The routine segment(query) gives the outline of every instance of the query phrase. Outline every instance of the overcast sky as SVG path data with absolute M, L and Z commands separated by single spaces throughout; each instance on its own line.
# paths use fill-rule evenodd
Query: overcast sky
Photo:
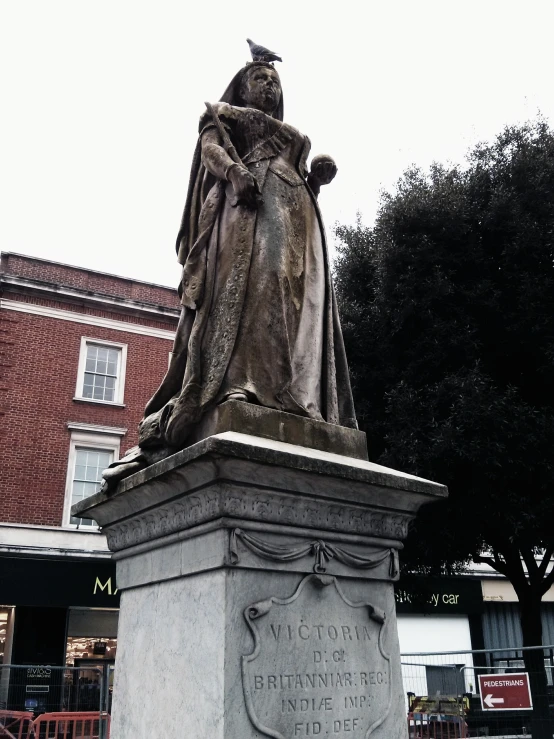
M 553 49 L 554 0 L 412 0 L 405 2 L 390 0 L 312 0 L 237 2 L 169 0 L 0 0 L 0 250 L 13 251 L 174 286 L 180 277 L 173 247 L 185 196 L 198 121 L 206 100 L 217 101 L 233 75 L 249 58 L 246 36 L 282 54 L 284 62 L 278 66 L 285 95 L 285 119 L 312 139 L 312 154 L 331 153 L 340 169 L 336 179 L 319 197 L 326 223 L 353 222 L 358 209 L 367 223 L 374 221 L 381 188 L 389 189 L 412 162 L 427 168 L 432 161 L 459 162 L 477 141 L 492 139 L 504 125 L 534 118 L 539 110 L 551 122 L 554 116 Z

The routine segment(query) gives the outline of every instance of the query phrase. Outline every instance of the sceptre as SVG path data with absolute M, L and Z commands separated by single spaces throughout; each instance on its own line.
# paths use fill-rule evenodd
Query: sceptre
M 208 102 L 205 102 L 206 107 L 212 118 L 219 134 L 223 142 L 223 147 L 234 162 L 242 166 L 244 166 L 234 146 L 231 141 L 229 136 L 212 104 Z
M 211 103 L 205 102 L 206 107 L 213 120 L 219 135 L 221 137 L 224 149 L 232 160 L 237 164 L 246 169 L 233 144 L 214 107 Z M 257 204 L 263 203 L 258 182 L 254 176 L 254 180 L 256 187 L 256 200 Z M 238 200 L 232 204 L 236 206 L 238 204 Z

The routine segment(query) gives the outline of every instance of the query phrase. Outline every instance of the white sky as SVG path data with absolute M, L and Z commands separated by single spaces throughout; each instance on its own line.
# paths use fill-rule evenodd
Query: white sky
M 358 209 L 368 224 L 374 220 L 381 188 L 389 189 L 412 162 L 427 167 L 433 160 L 459 162 L 475 141 L 492 139 L 506 123 L 523 122 L 541 112 L 549 121 L 554 118 L 553 0 L 410 0 L 335 0 L 191 2 L 171 0 L 0 0 L 0 250 L 14 251 L 174 286 L 180 277 L 173 246 L 185 197 L 198 120 L 206 100 L 217 101 L 235 72 L 249 59 L 246 36 L 282 54 L 285 63 L 278 65 L 285 94 L 285 119 L 312 139 L 312 153 L 331 153 L 340 168 L 336 179 L 319 197 L 326 223 L 353 222 Z

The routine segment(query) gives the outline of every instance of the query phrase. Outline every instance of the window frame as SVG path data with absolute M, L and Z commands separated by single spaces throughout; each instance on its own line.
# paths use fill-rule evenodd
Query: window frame
M 122 406 L 124 405 L 124 391 L 126 371 L 127 355 L 127 344 L 88 337 L 81 337 L 79 359 L 77 371 L 77 380 L 74 400 L 99 404 Z M 87 350 L 89 345 L 119 349 L 119 356 L 114 395 L 114 400 L 105 400 L 83 397 L 84 378 L 86 367 Z
M 74 476 L 78 449 L 89 449 L 101 451 L 110 451 L 113 455 L 112 461 L 119 457 L 120 449 L 121 436 L 114 433 L 110 434 L 99 432 L 94 433 L 79 431 L 71 431 L 66 479 L 64 503 L 62 522 L 62 527 L 88 532 L 92 532 L 97 531 L 99 527 L 95 524 L 83 526 L 76 524 L 70 522 Z

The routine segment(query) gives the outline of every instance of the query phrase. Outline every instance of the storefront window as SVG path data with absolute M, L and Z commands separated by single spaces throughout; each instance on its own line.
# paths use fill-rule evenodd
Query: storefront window
M 102 662 L 115 660 L 117 645 L 118 609 L 84 608 L 70 608 L 68 619 L 66 653 L 66 665 L 71 666 L 85 665 L 94 662 Z
M 4 663 L 4 654 L 5 650 L 7 633 L 8 611 L 3 609 L 0 612 L 0 664 Z
M 10 669 L 6 668 L 2 669 L 2 665 L 8 665 L 11 661 L 11 656 L 13 639 L 14 607 L 0 607 L 0 709 L 6 708 L 7 703 L 10 675 Z
M 75 669 L 68 670 L 66 681 L 64 706 L 69 710 L 89 711 L 97 710 L 101 700 L 105 710 L 110 710 L 114 667 L 117 650 L 118 609 L 87 608 L 70 608 L 68 616 L 66 651 L 66 665 Z
M 84 665 L 85 661 L 102 662 L 106 660 L 110 661 L 115 659 L 117 648 L 117 638 L 110 639 L 97 637 L 68 637 L 66 652 L 66 664 L 69 666 L 77 666 Z
M 11 661 L 11 650 L 13 631 L 13 617 L 14 607 L 0 606 L 0 665 L 8 663 Z

